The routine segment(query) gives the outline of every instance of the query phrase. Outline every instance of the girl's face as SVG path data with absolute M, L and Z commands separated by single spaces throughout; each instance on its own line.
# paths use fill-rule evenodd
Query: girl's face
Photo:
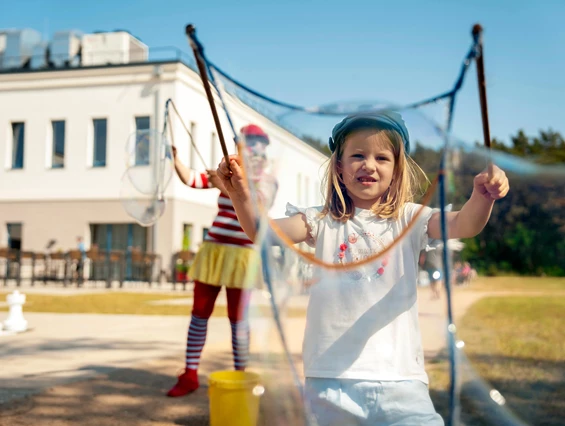
M 392 183 L 395 169 L 395 157 L 391 143 L 378 134 L 376 130 L 368 129 L 353 132 L 346 137 L 344 144 L 344 149 L 338 165 L 338 171 L 341 175 L 349 197 L 353 200 L 355 207 L 363 209 L 369 209 L 380 200 Z

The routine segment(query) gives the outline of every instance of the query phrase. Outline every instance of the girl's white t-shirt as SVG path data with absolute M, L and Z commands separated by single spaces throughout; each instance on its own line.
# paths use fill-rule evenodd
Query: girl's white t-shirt
M 316 257 L 328 263 L 345 263 L 362 260 L 379 253 L 396 241 L 396 245 L 385 255 L 368 264 L 351 271 L 330 270 L 317 267 L 309 299 L 303 349 L 304 372 L 306 377 L 339 378 L 388 381 L 393 380 L 419 380 L 427 384 L 428 378 L 424 368 L 424 362 L 417 308 L 417 281 L 419 252 L 428 244 L 427 225 L 433 210 L 429 207 L 407 202 L 398 219 L 380 219 L 368 210 L 357 209 L 353 218 L 344 223 L 333 220 L 329 215 L 320 218 L 321 207 L 299 208 L 287 203 L 286 216 L 303 213 L 312 232 L 308 244 L 315 248 Z M 408 228 L 407 233 L 399 239 L 403 231 Z

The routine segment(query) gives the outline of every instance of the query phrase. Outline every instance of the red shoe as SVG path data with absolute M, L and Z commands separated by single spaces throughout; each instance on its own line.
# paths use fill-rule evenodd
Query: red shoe
M 197 370 L 193 369 L 186 369 L 182 374 L 178 376 L 178 380 L 176 384 L 171 388 L 167 394 L 167 396 L 172 397 L 180 397 L 195 391 L 199 386 L 197 374 Z

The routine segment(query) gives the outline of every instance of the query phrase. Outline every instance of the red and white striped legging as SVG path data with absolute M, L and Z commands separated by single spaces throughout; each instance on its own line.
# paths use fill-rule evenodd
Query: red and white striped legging
M 194 300 L 191 320 L 188 331 L 186 351 L 186 368 L 197 370 L 199 364 L 201 353 L 205 343 L 207 332 L 207 323 L 213 311 L 217 297 L 222 287 L 194 281 Z M 248 362 L 249 350 L 249 325 L 247 319 L 247 309 L 251 290 L 232 288 L 226 288 L 228 317 L 231 325 L 232 337 L 232 346 L 235 370 L 244 370 Z

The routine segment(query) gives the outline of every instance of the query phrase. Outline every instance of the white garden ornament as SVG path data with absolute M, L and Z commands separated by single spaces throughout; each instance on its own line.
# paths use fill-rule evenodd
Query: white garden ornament
M 8 317 L 3 323 L 5 331 L 12 332 L 22 332 L 27 330 L 27 322 L 24 317 L 22 307 L 25 304 L 26 298 L 25 294 L 21 294 L 18 290 L 16 290 L 7 296 L 7 302 L 9 306 L 9 310 Z

